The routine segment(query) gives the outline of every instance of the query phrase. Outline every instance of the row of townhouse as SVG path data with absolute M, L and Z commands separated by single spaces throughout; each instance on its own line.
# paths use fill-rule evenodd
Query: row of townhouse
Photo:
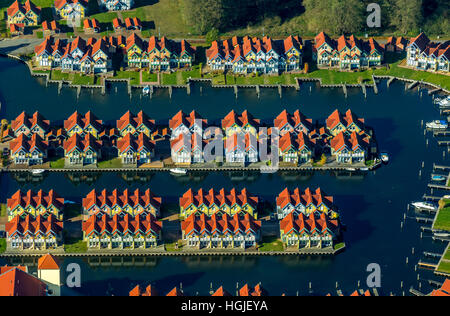
M 365 125 L 364 119 L 357 117 L 350 109 L 344 114 L 336 110 L 327 118 L 325 126 L 317 128 L 311 119 L 307 118 L 298 110 L 291 114 L 285 110 L 274 119 L 274 126 L 280 134 L 278 145 L 278 154 L 282 162 L 298 165 L 310 162 L 321 153 L 328 153 L 341 163 L 364 163 L 367 157 L 376 153 L 376 145 L 371 138 L 371 132 Z M 272 129 L 260 132 L 261 120 L 255 118 L 246 110 L 240 115 L 232 110 L 221 122 L 222 129 L 213 131 L 215 138 L 205 135 L 208 128 L 208 121 L 204 119 L 195 111 L 188 114 L 179 111 L 169 122 L 169 127 L 172 131 L 171 148 L 172 159 L 175 164 L 186 165 L 208 161 L 205 156 L 205 147 L 215 141 L 214 145 L 223 141 L 223 152 L 221 157 L 228 163 L 246 164 L 260 161 L 260 149 L 264 148 L 263 143 L 272 138 Z M 223 132 L 224 137 L 220 138 Z
M 255 196 L 251 196 L 245 187 L 239 192 L 234 188 L 229 191 L 227 191 L 223 188 L 217 192 L 213 189 L 207 191 L 200 189 L 195 193 L 191 188 L 179 198 L 180 212 L 180 218 L 186 218 L 198 212 L 204 213 L 209 216 L 219 212 L 228 214 L 231 216 L 242 213 L 249 214 L 254 218 L 258 218 L 258 205 L 259 199 Z
M 81 21 L 87 16 L 88 6 L 88 1 L 82 0 L 55 0 L 54 5 L 54 13 L 57 18 L 66 20 L 71 21 L 75 23 L 79 22 L 81 27 Z
M 161 244 L 162 222 L 158 220 L 163 199 L 157 196 L 149 189 L 131 191 L 127 189 L 120 191 L 116 189 L 112 191 L 94 189 L 82 199 L 83 238 L 90 249 L 144 249 L 155 248 Z M 240 192 L 233 188 L 229 191 L 212 189 L 207 192 L 201 189 L 196 192 L 190 189 L 179 198 L 182 239 L 185 246 L 196 248 L 249 248 L 256 247 L 261 239 L 261 221 L 257 220 L 259 198 L 250 194 L 244 187 Z M 308 188 L 302 192 L 298 187 L 291 192 L 286 188 L 276 197 L 276 209 L 274 214 L 280 222 L 280 236 L 286 247 L 310 248 L 315 247 L 321 248 L 330 247 L 340 238 L 339 216 L 333 197 L 326 194 L 318 187 L 314 192 Z M 63 243 L 62 234 L 63 224 L 64 199 L 59 197 L 53 190 L 48 192 L 19 191 L 7 200 L 8 223 L 6 226 L 8 247 L 12 249 L 25 249 L 42 250 L 59 248 Z
M 129 68 L 147 68 L 154 70 L 164 71 L 179 68 L 191 67 L 195 57 L 195 49 L 186 40 L 176 41 L 171 40 L 164 37 L 160 39 L 154 36 L 153 36 L 146 41 L 134 33 L 126 39 L 126 56 L 125 60 Z
M 427 36 L 423 32 L 416 37 L 412 39 L 407 47 L 407 65 L 419 70 L 441 71 L 446 72 L 450 72 L 450 41 L 438 43 L 431 42 Z
M 348 38 L 343 35 L 337 40 L 332 39 L 324 32 L 322 32 L 316 36 L 313 48 L 313 58 L 317 63 L 317 67 L 336 67 L 342 70 L 352 70 L 379 66 L 383 63 L 384 57 L 384 47 L 380 45 L 372 38 L 367 41 L 361 40 L 352 35 Z
M 112 65 L 111 52 L 109 42 L 102 38 L 100 39 L 91 38 L 86 41 L 80 37 L 76 38 L 71 42 L 51 37 L 47 37 L 42 43 L 35 47 L 35 64 L 44 68 L 58 68 L 64 71 L 74 71 L 89 74 L 105 73 L 112 69 Z
M 25 3 L 21 3 L 17 0 L 15 0 L 7 9 L 7 21 L 8 25 L 12 25 L 31 26 L 36 26 L 40 24 L 41 18 L 41 9 L 42 8 L 38 7 L 29 0 L 25 1 Z
M 64 199 L 60 197 L 52 190 L 45 192 L 41 190 L 37 192 L 30 191 L 24 192 L 19 190 L 7 200 L 7 208 L 8 222 L 5 226 L 5 230 L 7 234 L 7 247 L 13 250 L 41 250 L 56 249 L 62 245 Z
M 297 36 L 290 36 L 284 40 L 274 40 L 269 37 L 259 38 L 251 38 L 247 36 L 242 38 L 236 37 L 219 42 L 214 40 L 211 47 L 206 51 L 207 63 L 211 70 L 231 71 L 240 74 L 258 73 L 269 74 L 278 74 L 283 72 L 296 71 L 301 70 L 303 63 L 303 42 L 301 38 Z

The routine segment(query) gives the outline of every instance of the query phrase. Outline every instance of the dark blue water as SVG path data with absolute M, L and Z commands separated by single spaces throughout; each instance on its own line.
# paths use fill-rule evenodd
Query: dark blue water
M 407 219 L 402 230 L 400 226 L 409 201 L 419 200 L 426 191 L 426 185 L 429 181 L 433 162 L 448 164 L 449 158 L 443 154 L 445 148 L 437 146 L 431 135 L 425 136 L 420 122 L 438 118 L 438 114 L 425 90 L 405 91 L 403 83 L 394 83 L 388 90 L 384 81 L 380 83 L 378 96 L 370 89 L 366 100 L 359 89 L 350 89 L 347 100 L 340 89 L 320 89 L 314 85 L 304 85 L 299 92 L 292 89 L 284 90 L 281 100 L 276 89 L 262 90 L 260 100 L 253 89 L 240 90 L 238 100 L 231 89 L 213 89 L 205 85 L 195 85 L 189 97 L 184 90 L 175 90 L 171 100 L 166 90 L 157 90 L 153 98 L 141 98 L 137 90 L 130 98 L 123 85 L 112 86 L 104 97 L 96 89 L 92 95 L 90 90 L 83 91 L 78 101 L 74 89 L 66 88 L 58 96 L 57 87 L 50 85 L 46 88 L 41 79 L 31 78 L 26 67 L 14 61 L 0 58 L 0 117 L 11 119 L 24 110 L 31 112 L 38 110 L 50 120 L 62 121 L 75 110 L 83 112 L 91 110 L 104 120 L 114 120 L 129 109 L 136 112 L 142 109 L 155 119 L 164 122 L 180 109 L 187 111 L 194 109 L 210 120 L 219 120 L 232 109 L 240 111 L 247 109 L 256 117 L 268 121 L 285 109 L 292 112 L 298 108 L 311 118 L 323 121 L 336 107 L 343 111 L 349 108 L 365 119 L 367 124 L 374 128 L 380 149 L 388 151 L 391 156 L 391 164 L 364 176 L 329 173 L 296 174 L 288 173 L 271 175 L 252 173 L 202 173 L 183 178 L 177 178 L 165 173 L 145 173 L 139 181 L 132 180 L 133 173 L 128 175 L 104 173 L 79 180 L 79 174 L 48 174 L 33 182 L 24 175 L 2 174 L 0 180 L 0 202 L 2 203 L 18 189 L 55 189 L 67 199 L 77 201 L 95 187 L 101 189 L 149 187 L 172 203 L 190 187 L 197 188 L 245 187 L 265 200 L 274 202 L 276 195 L 286 187 L 321 187 L 334 197 L 347 228 L 345 235 L 348 250 L 335 257 L 262 257 L 168 258 L 150 259 L 147 264 L 127 262 L 95 266 L 83 260 L 83 288 L 68 294 L 126 294 L 136 283 L 147 284 L 152 281 L 163 292 L 182 283 L 185 291 L 191 294 L 208 294 L 211 281 L 215 287 L 223 285 L 233 293 L 237 284 L 262 282 L 272 295 L 289 294 L 309 294 L 309 281 L 315 294 L 335 293 L 336 281 L 346 294 L 356 289 L 359 281 L 364 289 L 367 276 L 366 268 L 369 263 L 379 263 L 382 270 L 382 293 L 400 295 L 412 286 L 418 288 L 417 274 L 422 279 L 437 278 L 429 271 L 414 269 L 423 251 L 443 252 L 445 245 L 432 242 L 429 237 L 420 238 L 419 224 Z M 422 283 L 423 292 L 432 289 Z

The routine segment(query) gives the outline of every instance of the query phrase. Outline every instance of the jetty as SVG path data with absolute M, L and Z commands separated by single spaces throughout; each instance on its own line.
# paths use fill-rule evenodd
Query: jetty
M 428 187 L 432 189 L 448 190 L 450 190 L 450 187 L 448 186 L 442 185 L 432 184 L 428 184 Z

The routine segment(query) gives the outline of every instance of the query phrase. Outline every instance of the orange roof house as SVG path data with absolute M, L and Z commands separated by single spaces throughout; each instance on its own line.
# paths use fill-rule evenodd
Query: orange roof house
M 398 37 L 393 36 L 389 37 L 385 46 L 386 50 L 395 52 L 404 51 L 406 48 L 408 44 L 408 40 L 405 38 L 401 36 L 399 37 Z
M 94 19 L 84 19 L 83 26 L 85 32 L 94 32 L 96 33 L 100 31 L 100 26 L 98 20 Z
M 196 193 L 191 189 L 184 193 L 182 197 L 179 199 L 179 203 L 182 216 L 186 217 L 199 211 L 208 215 L 211 215 L 219 211 L 233 215 L 237 213 L 248 213 L 257 218 L 257 210 L 259 201 L 258 197 L 250 195 L 247 189 L 243 189 L 239 192 L 233 187 L 229 192 L 222 188 L 218 192 L 213 189 L 206 191 L 199 189 Z
M 180 289 L 177 287 L 176 287 L 170 291 L 166 296 L 171 297 L 180 296 L 184 296 L 184 292 Z
M 222 286 L 216 290 L 212 295 L 213 297 L 218 296 L 218 297 L 223 296 L 231 296 L 231 294 L 222 287 L 224 286 Z
M 193 214 L 188 217 L 181 223 L 182 235 L 188 246 L 201 248 L 206 247 L 213 247 L 213 237 L 218 244 L 214 247 L 231 247 L 235 248 L 239 247 L 243 248 L 254 247 L 261 236 L 260 232 L 261 226 L 261 222 L 254 219 L 251 215 L 247 213 L 243 217 L 238 214 L 231 216 L 225 213 L 221 214 L 218 212 L 209 217 L 205 213 L 197 214 Z M 228 239 L 228 236 L 234 237 L 243 235 L 247 237 L 245 243 L 241 239 L 233 240 Z M 203 242 L 198 242 L 201 236 Z M 210 241 L 205 243 L 206 239 Z
M 335 154 L 357 152 L 357 151 L 367 153 L 368 145 L 369 147 L 370 142 L 369 138 L 359 135 L 355 132 L 349 135 L 342 132 L 330 140 L 330 146 L 332 150 L 332 154 Z
M 85 215 L 91 216 L 99 212 L 105 213 L 111 216 L 121 212 L 126 212 L 132 215 L 151 213 L 158 218 L 162 201 L 162 198 L 157 196 L 149 189 L 144 191 L 139 189 L 132 191 L 125 189 L 123 192 L 116 189 L 111 192 L 106 190 L 99 191 L 94 189 L 82 200 L 82 204 Z
M 97 154 L 100 154 L 102 145 L 102 141 L 98 140 L 88 133 L 83 137 L 78 134 L 73 134 L 69 139 L 65 140 L 63 146 L 65 151 L 65 155 L 67 156 L 74 151 L 77 150 L 82 153 L 87 153 L 85 152 L 91 151 Z
M 143 297 L 158 296 L 158 292 L 153 285 L 149 285 L 145 288 L 143 288 L 139 285 L 138 285 L 130 291 L 129 294 L 130 297 Z
M 42 26 L 44 33 L 49 34 L 59 33 L 60 31 L 59 25 L 56 20 L 55 22 L 54 20 L 49 22 L 48 21 L 44 21 L 42 22 Z
M 142 133 L 136 136 L 129 133 L 117 141 L 117 147 L 119 155 L 122 159 L 122 164 L 141 164 L 150 163 L 151 159 L 154 155 L 155 145 L 155 141 L 151 140 L 146 134 Z
M 66 120 L 64 122 L 64 127 L 70 137 L 75 133 L 79 134 L 88 133 L 92 134 L 96 138 L 103 129 L 103 121 L 98 119 L 90 110 L 84 116 L 76 111 Z
M 227 136 L 228 135 L 235 132 L 245 132 L 245 133 L 249 132 L 255 134 L 260 125 L 261 121 L 258 119 L 256 119 L 246 110 L 239 116 L 233 109 L 229 114 L 228 113 L 222 121 L 222 129 L 227 132 Z
M 0 296 L 47 296 L 47 285 L 42 281 L 30 274 L 26 272 L 23 268 L 19 267 L 3 267 L 0 276 Z
M 276 202 L 278 218 L 282 219 L 292 212 L 298 213 L 302 213 L 308 216 L 312 213 L 315 213 L 318 217 L 322 212 L 333 218 L 337 218 L 337 208 L 334 203 L 334 197 L 328 195 L 319 187 L 314 191 L 309 188 L 305 189 L 302 193 L 298 187 L 291 191 L 286 187 L 277 197 Z
M 288 113 L 286 109 L 284 111 L 280 113 L 274 121 L 274 127 L 279 129 L 280 135 L 282 135 L 288 132 L 292 132 L 296 133 L 303 132 L 307 135 L 313 128 L 313 124 L 312 119 L 307 118 L 297 109 L 293 114 Z
M 197 133 L 202 134 L 207 127 L 208 121 L 202 117 L 199 113 L 194 110 L 187 115 L 187 114 L 180 110 L 179 112 L 172 117 L 169 121 L 169 127 L 172 131 L 173 138 L 177 137 L 181 133 L 192 133 L 196 132 Z
M 8 216 L 9 220 L 18 215 L 22 216 L 25 214 L 29 214 L 33 216 L 51 214 L 55 215 L 58 219 L 62 220 L 62 217 L 64 205 L 64 198 L 62 198 L 51 189 L 48 193 L 40 190 L 36 193 L 29 189 L 26 193 L 19 190 L 11 196 L 7 201 Z
M 38 263 L 38 270 L 59 270 L 60 268 L 60 263 L 58 259 L 52 255 L 51 254 L 47 254 L 39 258 Z
M 10 34 L 14 36 L 21 35 L 25 34 L 24 33 L 24 29 L 25 27 L 23 23 L 18 23 L 14 24 L 10 24 Z
M 47 157 L 48 143 L 47 141 L 43 141 L 39 134 L 32 134 L 31 138 L 29 138 L 24 134 L 20 134 L 17 138 L 12 140 L 9 145 L 10 145 L 11 155 L 13 159 L 15 164 L 19 164 L 36 165 L 43 164 Z
M 28 135 L 32 133 L 37 133 L 43 138 L 50 128 L 50 121 L 45 119 L 41 114 L 37 111 L 31 116 L 24 111 L 11 122 L 11 128 L 16 136 L 18 136 L 22 133 Z
M 55 242 L 54 246 L 58 245 L 62 237 L 63 223 L 62 221 L 58 221 L 52 213 L 46 217 L 39 215 L 36 217 L 30 215 L 22 216 L 16 216 L 4 226 L 7 233 L 7 241 L 11 243 L 11 240 L 17 241 L 30 238 L 33 239 L 44 239 L 51 238 Z M 48 248 L 51 245 L 47 245 Z
M 23 4 L 16 0 L 8 7 L 7 11 L 7 20 L 8 24 L 23 24 L 26 26 L 33 26 L 37 25 L 40 21 L 41 8 L 34 5 L 30 0 L 26 0 Z
M 431 292 L 430 296 L 431 296 L 438 297 L 436 296 L 450 297 L 450 279 L 446 279 L 440 289 L 435 290 Z
M 351 132 L 355 131 L 358 133 L 365 130 L 365 120 L 356 116 L 350 109 L 343 115 L 339 110 L 335 110 L 326 120 L 326 126 L 330 133 L 335 136 L 341 132 L 353 133 Z
M 126 18 L 125 19 L 125 26 L 127 30 L 142 30 L 142 24 L 139 18 L 135 17 L 132 18 L 130 17 Z
M 135 134 L 144 133 L 150 138 L 151 134 L 155 129 L 155 120 L 150 118 L 145 112 L 141 111 L 136 115 L 131 112 L 132 111 L 128 111 L 116 122 L 116 126 L 122 136 L 124 136 L 129 133 Z
M 245 284 L 239 291 L 239 296 L 245 297 L 258 296 L 266 296 L 267 294 L 265 290 L 261 285 L 262 284 L 258 284 L 253 288 L 252 288 L 247 284 Z

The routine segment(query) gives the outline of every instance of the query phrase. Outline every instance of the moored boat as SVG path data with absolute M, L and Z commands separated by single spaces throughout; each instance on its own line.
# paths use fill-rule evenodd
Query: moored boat
M 448 127 L 448 123 L 446 121 L 442 120 L 434 120 L 434 121 L 426 123 L 426 127 L 429 129 L 447 129 Z
M 380 154 L 380 159 L 381 159 L 383 163 L 388 163 L 390 159 L 389 156 L 389 154 L 385 152 L 384 152 Z
M 31 172 L 33 175 L 37 175 L 42 174 L 46 171 L 43 169 L 35 169 L 31 170 Z
M 187 169 L 179 168 L 174 168 L 170 169 L 170 172 L 174 174 L 185 175 L 187 174 Z
M 143 95 L 147 95 L 150 94 L 150 88 L 148 85 L 144 87 L 142 91 Z
M 437 211 L 438 209 L 438 208 L 435 204 L 428 202 L 414 202 L 410 204 L 415 207 L 415 208 L 427 210 L 432 211 Z
M 442 182 L 447 180 L 447 177 L 442 175 L 432 175 L 432 181 Z

